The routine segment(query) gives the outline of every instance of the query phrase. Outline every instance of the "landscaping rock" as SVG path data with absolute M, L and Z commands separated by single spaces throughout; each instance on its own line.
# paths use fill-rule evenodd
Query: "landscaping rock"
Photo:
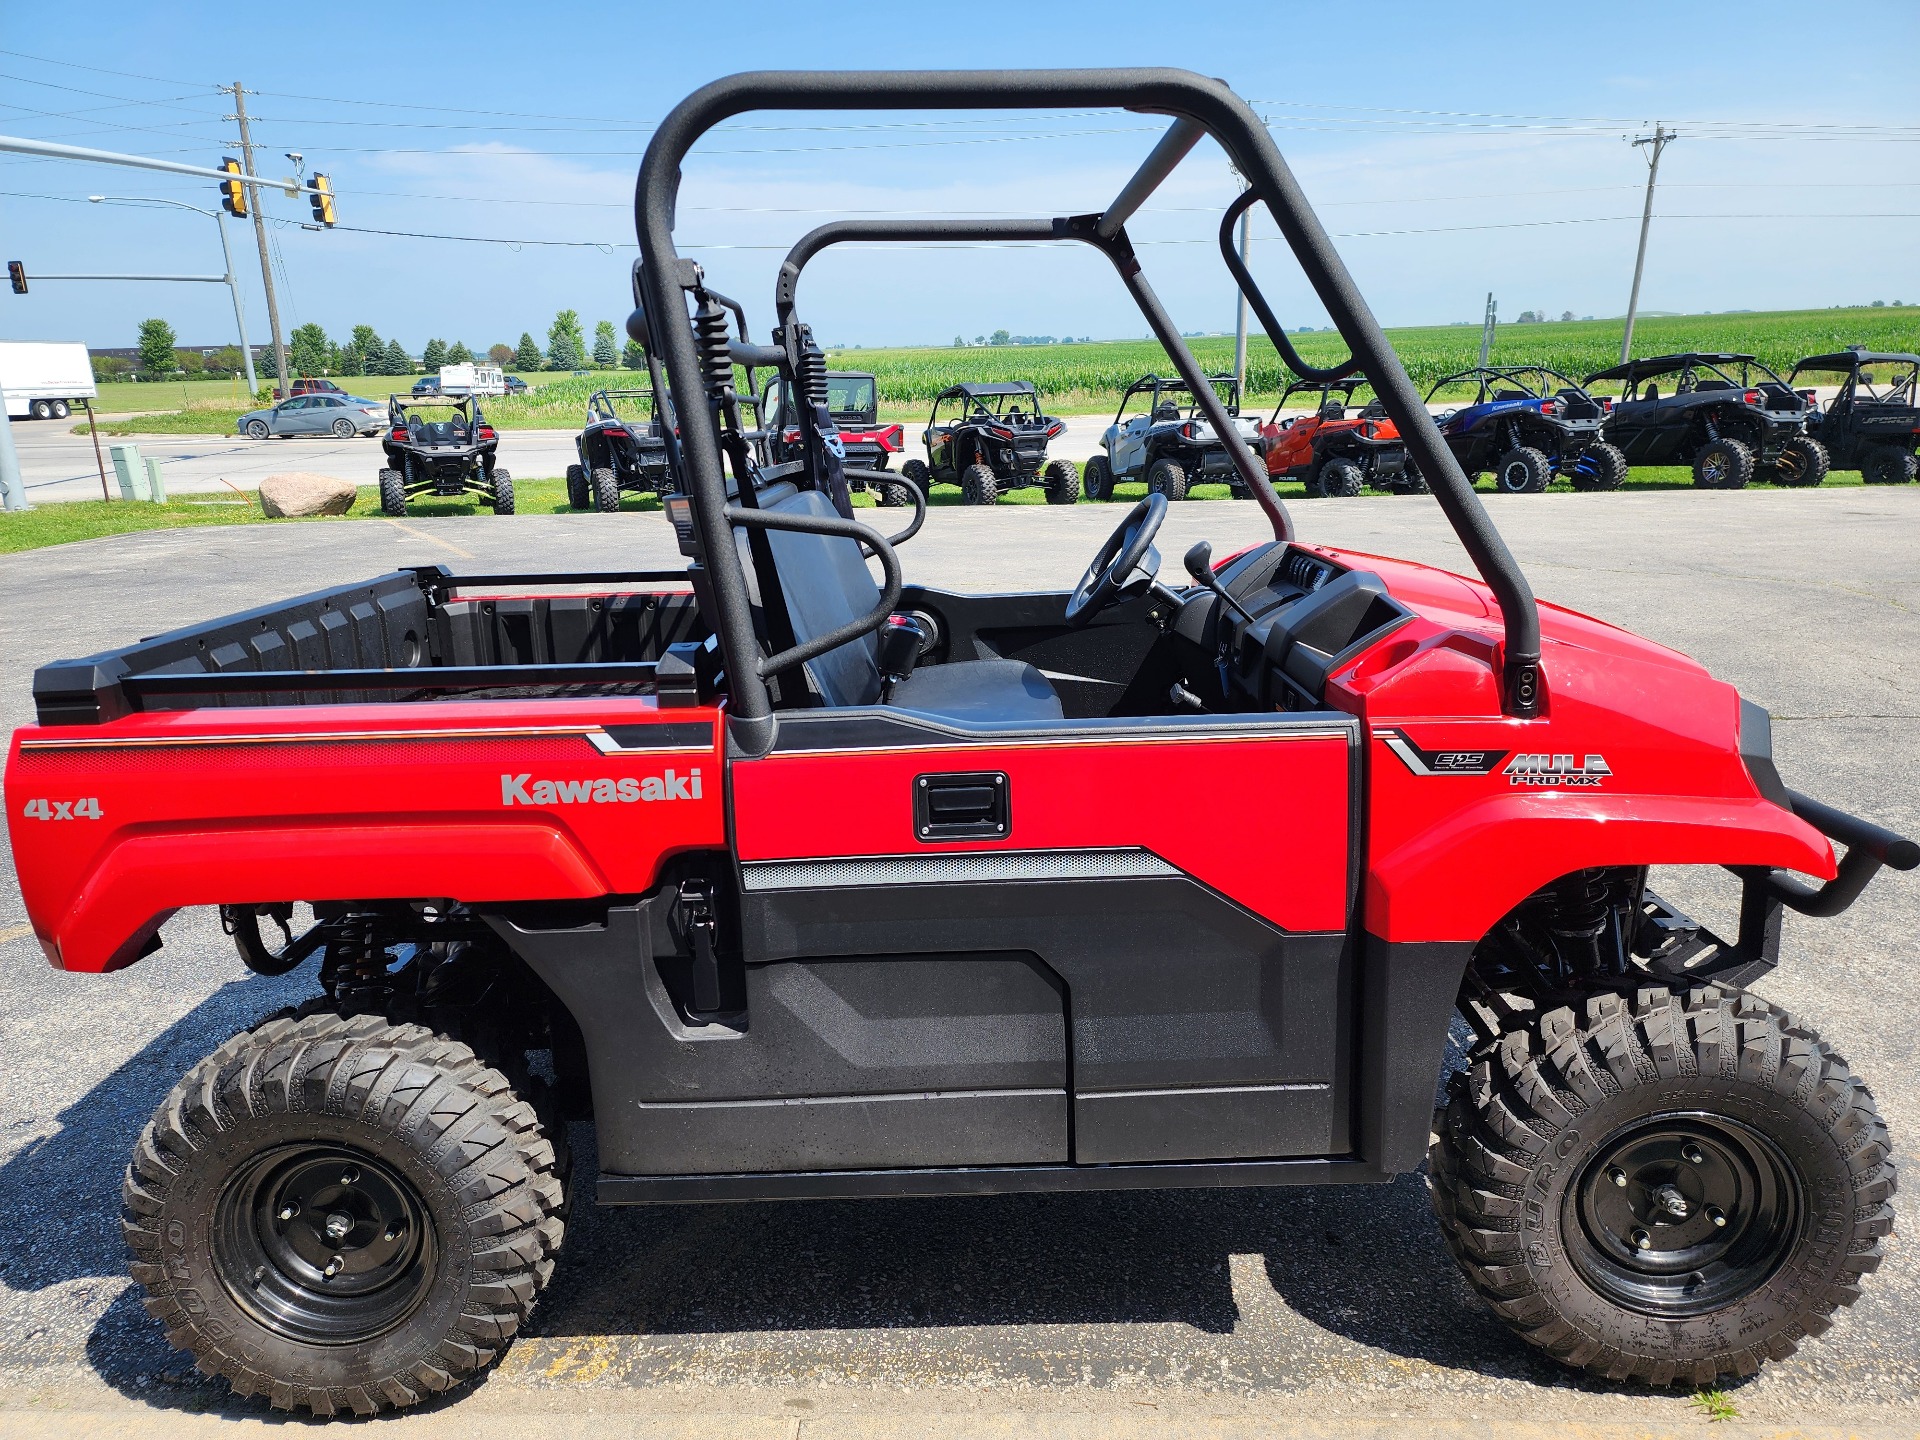
M 344 514 L 352 507 L 356 494 L 356 486 L 351 481 L 309 472 L 288 472 L 270 475 L 261 482 L 259 493 L 262 509 L 268 518 L 293 518 Z

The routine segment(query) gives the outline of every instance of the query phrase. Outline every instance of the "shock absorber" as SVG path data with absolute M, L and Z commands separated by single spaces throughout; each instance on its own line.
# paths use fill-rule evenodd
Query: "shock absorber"
M 1564 963 L 1575 976 L 1614 973 L 1620 968 L 1616 961 L 1620 957 L 1607 955 L 1605 941 L 1612 926 L 1614 911 L 1613 898 L 1605 869 L 1589 868 L 1567 878 L 1556 891 L 1547 926 Z
M 394 956 L 375 932 L 373 916 L 348 919 L 327 943 L 320 975 L 321 986 L 336 1003 L 382 1002 L 392 995 L 393 984 L 389 971 Z
M 828 403 L 826 360 L 823 352 L 815 342 L 810 327 L 803 324 L 799 327 L 801 344 L 799 370 L 800 389 L 807 403 L 824 405 Z

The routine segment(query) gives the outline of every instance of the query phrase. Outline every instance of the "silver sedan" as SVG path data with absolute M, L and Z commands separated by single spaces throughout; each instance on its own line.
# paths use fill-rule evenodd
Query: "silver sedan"
M 240 415 L 237 424 L 238 434 L 257 439 L 285 436 L 329 434 L 342 439 L 375 433 L 383 427 L 385 409 L 354 397 L 331 394 L 309 394 L 288 399 L 268 409 L 259 410 Z

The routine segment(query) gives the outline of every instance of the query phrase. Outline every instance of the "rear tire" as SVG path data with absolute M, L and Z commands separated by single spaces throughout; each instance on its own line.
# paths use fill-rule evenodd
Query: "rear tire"
M 390 1025 L 381 1016 L 275 1018 L 232 1039 L 187 1073 L 145 1126 L 124 1176 L 122 1228 L 146 1308 L 204 1373 L 223 1376 L 238 1396 L 265 1395 L 275 1408 L 328 1416 L 407 1407 L 462 1384 L 497 1361 L 529 1318 L 551 1275 L 565 1229 L 555 1148 L 531 1105 L 468 1047 L 416 1025 Z
M 992 506 L 997 504 L 999 496 L 998 479 L 991 467 L 984 464 L 976 464 L 966 467 L 961 476 L 962 504 Z
M 1498 461 L 1494 473 L 1497 492 L 1507 494 L 1530 494 L 1543 492 L 1551 481 L 1552 467 L 1545 453 L 1534 447 L 1522 446 L 1508 452 Z
M 1617 447 L 1604 442 L 1591 443 L 1568 472 L 1568 477 L 1575 491 L 1592 492 L 1618 489 L 1624 484 L 1628 471 L 1628 464 L 1624 452 Z
M 402 473 L 390 468 L 382 468 L 378 473 L 378 484 L 382 514 L 393 517 L 400 517 L 406 514 L 407 500 Z
M 331 432 L 337 439 L 351 439 L 355 436 L 357 427 L 349 419 L 341 418 L 331 424 Z
M 1711 441 L 1696 455 L 1693 466 L 1696 487 L 1731 490 L 1744 488 L 1753 476 L 1755 465 L 1753 453 L 1743 442 L 1728 438 Z
M 901 474 L 904 480 L 919 489 L 924 497 L 930 494 L 931 481 L 927 465 L 919 459 L 912 459 L 902 463 Z
M 1772 467 L 1771 477 L 1775 483 L 1792 488 L 1811 488 L 1821 484 L 1830 469 L 1830 457 L 1819 441 L 1807 436 L 1794 436 L 1784 443 L 1781 454 Z
M 1882 485 L 1912 483 L 1920 469 L 1920 459 L 1912 452 L 1894 445 L 1878 445 L 1869 450 L 1862 460 L 1861 473 L 1865 484 Z
M 28 407 L 31 418 L 38 420 L 47 420 L 53 418 L 53 408 L 51 402 L 44 400 L 33 400 Z
M 1055 458 L 1047 463 L 1042 473 L 1047 503 L 1053 505 L 1072 505 L 1079 501 L 1081 494 L 1081 481 L 1079 473 L 1071 461 Z
M 1082 478 L 1084 493 L 1089 500 L 1103 502 L 1111 500 L 1114 486 L 1114 481 L 1108 457 L 1103 454 L 1096 454 L 1086 462 Z
M 900 481 L 875 482 L 876 501 L 877 505 L 884 508 L 897 508 L 910 506 L 913 504 L 910 486 Z
M 1317 477 L 1320 495 L 1331 498 L 1349 498 L 1361 496 L 1365 487 L 1365 475 L 1357 465 L 1345 460 L 1330 460 L 1320 466 Z
M 567 466 L 565 474 L 566 491 L 570 508 L 576 511 L 584 511 L 590 507 L 591 500 L 586 472 L 583 466 L 576 464 Z
M 1163 458 L 1154 462 L 1149 468 L 1147 476 L 1147 487 L 1150 494 L 1159 494 L 1169 503 L 1186 500 L 1188 491 L 1188 482 L 1184 468 L 1172 460 Z
M 1858 1299 L 1860 1277 L 1879 1267 L 1897 1182 L 1888 1133 L 1866 1088 L 1824 1042 L 1785 1013 L 1741 991 L 1706 985 L 1676 993 L 1648 986 L 1634 996 L 1602 995 L 1519 1022 L 1498 1044 L 1478 1050 L 1468 1072 L 1455 1076 L 1430 1155 L 1431 1192 L 1448 1245 L 1473 1287 L 1520 1336 L 1558 1361 L 1614 1379 L 1705 1387 L 1722 1375 L 1748 1376 L 1828 1328 L 1833 1311 Z
M 71 411 L 70 403 L 64 399 L 57 399 L 51 402 L 52 410 L 52 418 L 57 419 L 69 418 Z
M 591 473 L 592 508 L 601 513 L 614 513 L 620 510 L 620 490 L 616 472 L 611 468 L 597 467 Z
M 509 472 L 496 468 L 489 477 L 489 483 L 492 507 L 496 515 L 513 515 L 515 511 L 515 499 L 512 478 Z

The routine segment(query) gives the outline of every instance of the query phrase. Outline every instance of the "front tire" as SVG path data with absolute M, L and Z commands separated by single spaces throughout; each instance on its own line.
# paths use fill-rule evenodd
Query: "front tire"
M 593 506 L 599 513 L 616 513 L 620 508 L 620 490 L 616 471 L 610 468 L 602 467 L 592 470 L 591 483 Z
M 229 1041 L 183 1077 L 140 1135 L 123 1183 L 123 1229 L 147 1309 L 203 1372 L 223 1376 L 239 1396 L 266 1395 L 275 1407 L 327 1416 L 404 1408 L 461 1384 L 499 1360 L 548 1283 L 565 1230 L 555 1151 L 533 1108 L 469 1048 L 418 1026 L 325 1013 L 270 1021 Z
M 1709 442 L 1695 457 L 1693 468 L 1696 487 L 1733 490 L 1744 488 L 1753 476 L 1755 465 L 1753 451 L 1742 442 L 1727 437 Z
M 383 467 L 378 473 L 378 485 L 382 514 L 391 517 L 401 517 L 406 514 L 407 500 L 403 477 L 400 471 Z
M 1109 459 L 1105 454 L 1095 454 L 1086 462 L 1083 475 L 1084 493 L 1090 501 L 1104 502 L 1111 500 L 1113 494 L 1114 480 Z
M 1912 483 L 1920 469 L 1920 461 L 1913 452 L 1895 445 L 1880 445 L 1872 448 L 1862 461 L 1861 470 L 1863 482 L 1867 484 L 1882 485 Z
M 246 430 L 247 437 L 257 440 L 264 440 L 270 437 L 270 429 L 267 423 L 261 420 L 249 421 Z
M 1796 488 L 1811 488 L 1821 484 L 1830 469 L 1830 457 L 1819 441 L 1807 436 L 1793 436 L 1786 441 L 1772 469 L 1772 477 L 1776 484 Z
M 509 516 L 515 514 L 515 497 L 512 478 L 509 472 L 502 469 L 496 469 L 491 472 L 489 479 L 490 501 L 495 514 Z
M 984 464 L 976 464 L 966 467 L 961 476 L 962 504 L 992 506 L 998 503 L 999 494 L 998 479 L 991 467 Z
M 1617 1380 L 1706 1386 L 1722 1375 L 1746 1376 L 1827 1328 L 1833 1311 L 1859 1297 L 1859 1278 L 1879 1265 L 1897 1180 L 1887 1130 L 1867 1089 L 1825 1043 L 1782 1011 L 1738 990 L 1707 985 L 1677 993 L 1649 986 L 1630 998 L 1606 994 L 1520 1022 L 1452 1081 L 1448 1106 L 1430 1155 L 1432 1196 L 1449 1246 L 1475 1289 L 1521 1337 L 1563 1363 Z
M 1081 494 L 1081 481 L 1079 473 L 1071 461 L 1063 459 L 1055 459 L 1047 462 L 1042 474 L 1047 503 L 1053 505 L 1072 505 L 1079 501 Z
M 1497 492 L 1505 494 L 1530 494 L 1544 492 L 1552 476 L 1552 465 L 1545 453 L 1535 447 L 1521 446 L 1509 452 L 1498 461 L 1494 473 Z
M 1169 503 L 1186 500 L 1188 491 L 1188 480 L 1184 468 L 1172 460 L 1163 458 L 1154 462 L 1149 468 L 1147 476 L 1147 487 L 1150 494 L 1159 494 Z
M 1575 491 L 1592 492 L 1618 489 L 1623 485 L 1628 473 L 1628 463 L 1624 452 L 1617 447 L 1605 442 L 1594 442 L 1587 447 L 1567 474 Z

